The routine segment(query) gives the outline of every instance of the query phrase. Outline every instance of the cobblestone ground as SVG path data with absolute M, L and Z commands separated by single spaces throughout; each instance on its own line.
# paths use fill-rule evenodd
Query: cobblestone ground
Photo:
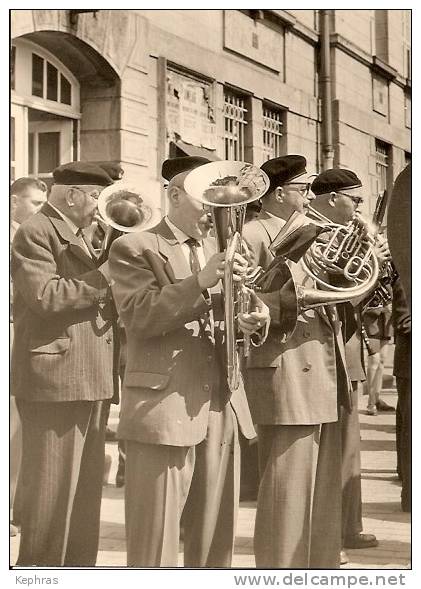
M 362 446 L 362 480 L 364 531 L 376 534 L 379 541 L 379 547 L 363 550 L 347 550 L 350 561 L 344 568 L 354 569 L 385 568 L 407 568 L 410 560 L 410 514 L 402 513 L 400 506 L 400 494 L 401 488 L 396 473 L 395 432 L 395 413 L 380 413 L 375 417 L 365 415 L 366 397 L 360 396 L 360 415 Z M 126 566 L 125 546 L 123 489 L 117 489 L 114 484 L 117 465 L 117 443 L 107 443 L 106 452 L 112 459 L 108 482 L 104 487 L 101 512 L 101 537 L 97 565 L 102 566 Z M 233 566 L 239 568 L 255 566 L 252 542 L 255 514 L 255 503 L 241 503 L 239 516 Z M 19 540 L 18 536 L 11 539 L 11 550 L 12 564 L 16 561 Z M 396 405 L 396 394 L 394 390 L 383 391 L 383 398 L 390 404 Z M 110 426 L 115 428 L 118 418 L 117 408 L 114 408 L 110 417 Z M 182 565 L 182 556 L 180 552 L 180 565 Z

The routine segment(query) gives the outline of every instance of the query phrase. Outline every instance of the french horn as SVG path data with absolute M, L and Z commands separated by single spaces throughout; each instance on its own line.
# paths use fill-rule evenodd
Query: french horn
M 270 181 L 265 172 L 249 163 L 236 161 L 217 161 L 200 166 L 189 173 L 185 178 L 184 185 L 186 192 L 193 198 L 209 208 L 212 216 L 218 251 L 225 251 L 225 266 L 223 282 L 225 337 L 227 380 L 230 391 L 235 391 L 240 383 L 240 371 L 241 357 L 248 355 L 250 344 L 259 345 L 260 341 L 252 339 L 240 332 L 237 319 L 239 313 L 249 312 L 249 292 L 258 276 L 259 270 L 250 271 L 241 282 L 234 282 L 233 277 L 233 269 L 236 252 L 244 255 L 245 251 L 242 239 L 242 235 L 247 203 L 257 200 L 268 191 Z

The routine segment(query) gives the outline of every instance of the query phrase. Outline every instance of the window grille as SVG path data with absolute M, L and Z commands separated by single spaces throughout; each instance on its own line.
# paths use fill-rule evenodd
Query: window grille
M 263 145 L 264 161 L 281 156 L 281 147 L 283 123 L 282 118 L 283 112 L 278 109 L 272 109 L 263 105 Z
M 247 97 L 240 95 L 229 90 L 224 90 L 224 133 L 225 159 L 230 160 L 245 161 L 245 130 L 247 123 L 247 117 L 248 111 L 246 107 L 246 103 Z
M 383 192 L 387 187 L 388 156 L 389 146 L 381 141 L 376 141 L 376 171 L 378 186 L 378 193 Z

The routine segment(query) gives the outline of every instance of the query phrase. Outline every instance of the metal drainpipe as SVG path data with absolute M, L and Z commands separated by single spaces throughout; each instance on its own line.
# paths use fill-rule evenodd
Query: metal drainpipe
M 325 170 L 333 167 L 333 158 L 334 156 L 332 134 L 332 103 L 331 80 L 330 43 L 330 10 L 320 10 L 321 24 L 321 74 L 320 78 L 321 94 L 322 120 L 322 169 Z

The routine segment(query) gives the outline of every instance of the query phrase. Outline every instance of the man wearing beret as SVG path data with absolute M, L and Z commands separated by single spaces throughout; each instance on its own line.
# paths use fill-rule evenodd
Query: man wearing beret
M 270 306 L 271 324 L 266 342 L 260 347 L 251 349 L 247 364 L 247 393 L 254 421 L 258 426 L 259 466 L 261 479 L 258 496 L 254 543 L 257 568 L 335 568 L 339 566 L 341 506 L 340 435 L 338 424 L 338 403 L 349 406 L 349 383 L 345 366 L 343 343 L 335 311 L 327 306 L 303 312 L 298 316 L 294 333 L 285 341 L 283 325 L 278 320 L 284 304 L 279 298 L 274 302 L 273 293 L 259 296 Z M 294 210 L 303 213 L 313 197 L 304 156 L 287 155 L 264 162 L 262 168 L 270 178 L 270 189 L 263 197 L 262 210 L 258 219 L 246 224 L 243 232 L 254 264 L 266 269 L 275 257 L 269 247 Z M 288 262 L 295 283 L 309 287 L 314 287 L 301 268 L 300 263 Z
M 223 274 L 225 253 L 216 254 L 215 239 L 209 237 L 212 222 L 201 204 L 186 193 L 183 182 L 190 171 L 209 162 L 205 158 L 188 156 L 164 161 L 161 174 L 168 182 L 168 214 L 156 227 L 141 233 L 132 233 L 115 240 L 110 251 L 110 271 L 115 282 L 113 289 L 117 307 L 127 335 L 127 359 L 118 436 L 127 442 L 125 498 L 128 566 L 178 566 L 180 519 L 183 514 L 184 536 L 184 567 L 231 567 L 239 493 L 239 458 L 238 425 L 247 439 L 255 436 L 242 382 L 234 392 L 228 391 L 224 363 L 220 278 Z M 239 326 L 246 334 L 256 331 L 268 320 L 268 310 L 256 296 L 252 294 L 253 312 L 239 316 Z M 248 266 L 246 260 L 237 254 L 234 266 L 234 280 L 238 279 Z
M 359 306 L 354 307 L 351 303 L 343 303 L 337 307 L 341 320 L 346 352 L 347 369 L 352 383 L 352 409 L 350 413 L 342 410 L 340 418 L 342 435 L 342 529 L 343 547 L 348 548 L 367 548 L 377 546 L 378 542 L 373 534 L 362 534 L 361 462 L 360 457 L 360 429 L 358 411 L 358 383 L 366 380 L 361 333 L 362 318 Z M 353 171 L 344 169 L 335 168 L 324 171 L 313 181 L 312 190 L 316 196 L 312 207 L 336 224 L 346 225 L 358 211 L 363 201 L 361 181 Z M 347 561 L 347 555 L 342 552 L 341 557 L 343 563 Z
M 101 190 L 113 182 L 107 173 L 96 165 L 73 162 L 59 167 L 53 172 L 54 181 L 49 200 L 38 212 L 19 227 L 12 246 L 11 272 L 14 286 L 14 316 L 15 334 L 12 354 L 11 385 L 22 421 L 23 437 L 23 456 L 22 471 L 24 490 L 21 540 L 17 565 L 22 566 L 94 566 L 97 557 L 104 454 L 105 417 L 110 399 L 113 395 L 113 333 L 114 313 L 107 265 L 98 266 L 89 242 L 84 235 L 84 229 L 90 226 L 97 210 L 97 200 Z

